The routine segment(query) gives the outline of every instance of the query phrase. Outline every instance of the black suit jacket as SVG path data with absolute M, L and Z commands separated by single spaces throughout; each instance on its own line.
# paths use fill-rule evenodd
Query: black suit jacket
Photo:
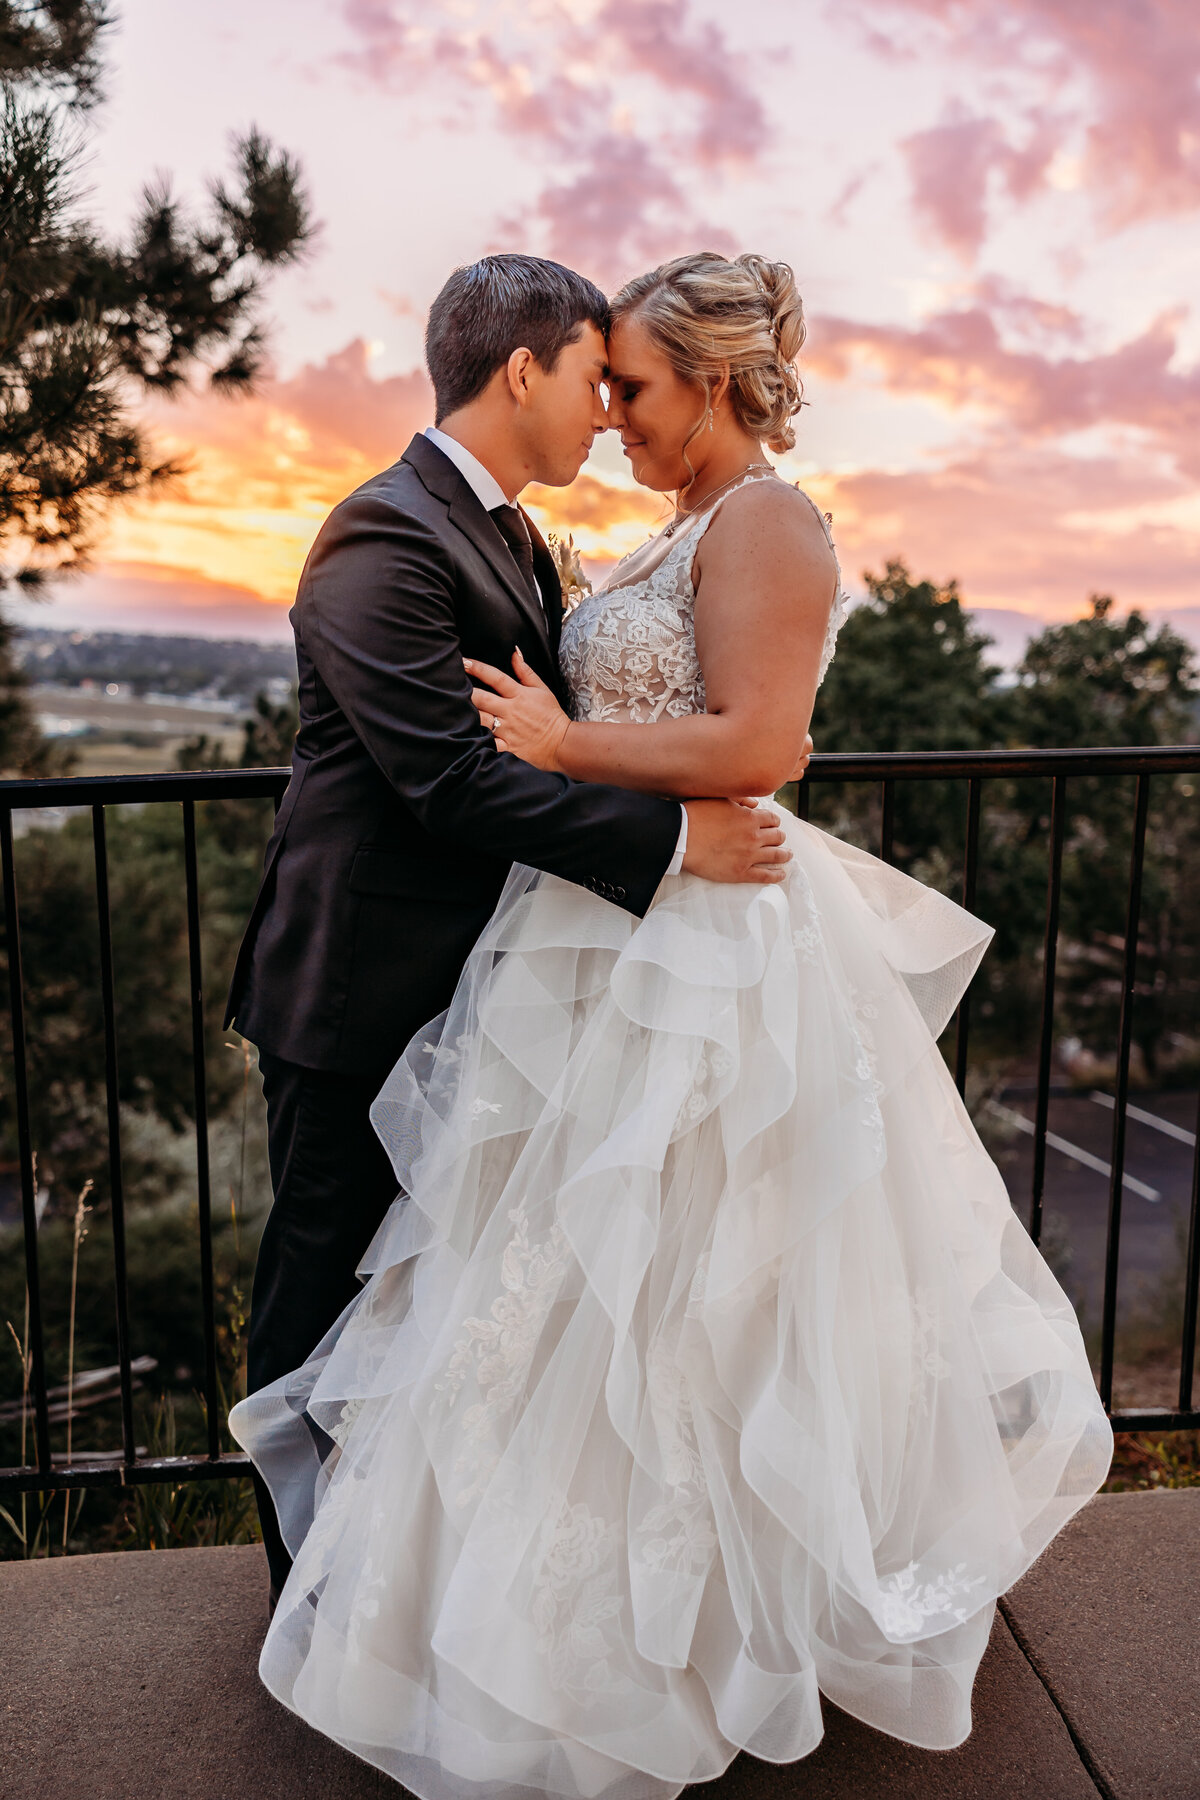
M 540 771 L 496 748 L 470 702 L 463 654 L 509 669 L 514 645 L 566 703 L 557 658 L 562 596 L 552 557 L 533 528 L 536 573 L 548 605 L 538 606 L 496 526 L 458 470 L 427 438 L 416 436 L 400 461 L 341 502 L 325 522 L 308 557 L 290 616 L 297 646 L 300 720 L 291 775 L 266 852 L 263 879 L 236 963 L 225 1020 L 266 1051 L 308 1067 L 355 1073 L 385 1072 L 417 1029 L 447 1005 L 466 956 L 492 910 L 513 860 L 553 872 L 642 915 L 673 854 L 680 822 L 678 804 Z

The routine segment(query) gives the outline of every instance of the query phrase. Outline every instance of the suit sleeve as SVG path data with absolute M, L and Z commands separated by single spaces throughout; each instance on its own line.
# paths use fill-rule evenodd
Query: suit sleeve
M 301 615 L 315 668 L 383 775 L 431 835 L 548 871 L 585 886 L 640 916 L 646 911 L 677 846 L 679 804 L 600 784 L 576 783 L 497 750 L 471 702 L 457 620 L 453 568 L 433 529 L 376 496 L 359 494 L 342 503 L 313 549 L 301 588 Z

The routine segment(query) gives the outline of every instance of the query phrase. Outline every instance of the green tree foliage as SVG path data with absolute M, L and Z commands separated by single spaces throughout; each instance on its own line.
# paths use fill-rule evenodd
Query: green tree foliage
M 903 560 L 889 560 L 882 575 L 864 572 L 869 598 L 846 618 L 838 640 L 838 651 L 819 693 L 814 726 L 822 750 L 856 751 L 963 749 L 993 745 L 997 736 L 996 669 L 984 659 L 992 639 L 980 632 L 963 605 L 957 584 L 913 579 Z
M 36 1143 L 44 1178 L 57 1199 L 74 1193 L 88 1175 L 96 1179 L 98 1207 L 106 1199 L 103 1027 L 91 819 L 72 816 L 60 830 L 33 829 L 15 845 L 26 999 L 30 1023 L 28 1057 Z M 167 1133 L 189 1132 L 193 1113 L 189 992 L 182 831 L 176 806 L 109 807 L 107 833 L 121 1102 L 162 1124 Z M 213 800 L 197 807 L 211 1106 L 216 1114 L 240 1093 L 241 1071 L 222 1045 L 221 1014 L 235 950 L 256 890 L 272 814 L 270 802 Z M 131 1173 L 131 1186 L 151 1200 L 176 1178 L 170 1155 L 159 1155 L 153 1133 L 143 1133 L 146 1167 Z M 0 1013 L 0 1095 L 5 1159 L 16 1157 L 7 1011 Z
M 273 768 L 289 765 L 299 722 L 298 699 L 294 691 L 284 703 L 276 704 L 263 692 L 256 696 L 253 714 L 245 720 L 242 749 L 237 766 L 244 768 Z M 222 753 L 219 740 L 207 734 L 201 734 L 180 745 L 175 760 L 180 770 L 203 770 L 230 766 Z
M 17 632 L 11 621 L 0 611 L 0 773 L 18 772 L 28 776 L 68 775 L 76 764 L 76 753 L 68 744 L 44 737 L 27 701 L 28 678 L 14 655 Z
M 987 640 L 964 611 L 956 584 L 914 579 L 902 561 L 891 561 L 881 576 L 866 574 L 869 599 L 848 617 L 815 710 L 813 732 L 819 750 L 858 751 L 1157 744 L 1195 740 L 1198 686 L 1195 656 L 1184 638 L 1134 611 L 1118 619 L 1109 596 L 1093 596 L 1087 617 L 1040 632 L 1007 684 L 986 661 Z M 1062 894 L 1058 1030 L 1078 1035 L 1101 1056 L 1112 1051 L 1119 1007 L 1133 799 L 1133 781 L 1074 777 L 1068 784 Z M 987 782 L 981 836 L 978 911 L 997 927 L 976 1017 L 1001 1053 L 1036 1042 L 1049 846 L 1051 783 L 1041 779 Z M 1135 1038 L 1151 1070 L 1193 1036 L 1199 981 L 1195 948 L 1200 938 L 1200 825 L 1192 781 L 1158 776 L 1152 783 Z M 959 890 L 965 807 L 963 783 L 900 783 L 895 787 L 895 860 L 920 878 L 956 895 Z M 808 800 L 813 821 L 878 849 L 881 807 L 879 791 L 867 784 L 813 785 Z
M 230 394 L 248 389 L 262 366 L 265 343 L 257 307 L 265 275 L 297 258 L 313 230 L 297 164 L 255 129 L 234 142 L 234 180 L 212 184 L 206 216 L 188 215 L 161 177 L 146 187 L 128 239 L 111 242 L 83 213 L 75 179 L 81 148 L 78 106 L 96 98 L 98 36 L 108 19 L 104 6 L 0 6 L 0 68 L 4 97 L 0 123 L 0 579 L 32 588 L 83 565 L 98 525 L 112 504 L 168 481 L 179 467 L 157 458 L 136 413 L 145 392 L 176 393 L 196 376 Z M 19 711 L 22 681 L 10 658 L 0 657 L 0 691 Z M 28 731 L 0 739 L 0 767 L 17 768 Z
M 1190 740 L 1196 720 L 1197 678 L 1196 657 L 1189 643 L 1167 625 L 1154 628 L 1136 608 L 1123 618 L 1114 616 L 1112 596 L 1093 594 L 1088 615 L 1081 620 L 1047 628 L 1029 644 L 1017 672 L 1019 681 L 1012 700 L 1012 730 L 1019 743 L 1045 747 L 1080 745 L 1153 745 Z
M 1191 645 L 1167 625 L 1153 626 L 1137 609 L 1118 619 L 1110 595 L 1093 595 L 1085 618 L 1048 628 L 1031 641 L 1017 671 L 1017 684 L 1008 697 L 1010 742 L 1039 747 L 1168 744 L 1195 741 L 1200 674 Z M 1076 777 L 1066 787 L 1059 1028 L 1072 1031 L 1092 1046 L 1105 1047 L 1115 1038 L 1120 1000 L 1134 802 L 1134 781 Z M 1151 783 L 1134 1033 L 1150 1072 L 1194 1029 L 1200 983 L 1195 959 L 1200 933 L 1200 830 L 1193 779 L 1158 775 Z M 1049 806 L 1048 782 L 1012 783 L 1007 802 L 1010 825 L 1008 870 L 1011 883 L 1027 889 L 1037 885 L 1043 869 Z
M 101 66 L 98 52 L 100 36 L 111 22 L 110 8 L 101 0 L 51 0 L 46 4 L 21 3 L 17 0 L 0 0 L 0 79 L 6 82 L 18 79 L 57 94 L 70 103 L 83 108 L 98 99 Z
M 995 745 L 1001 729 L 1001 702 L 997 687 L 998 670 L 985 659 L 991 640 L 978 629 L 962 602 L 957 583 L 914 579 L 903 560 L 892 559 L 880 575 L 864 572 L 869 599 L 850 613 L 841 630 L 837 654 L 819 691 L 812 731 L 820 751 L 916 751 L 981 748 Z M 963 801 L 961 783 L 900 783 L 895 792 L 894 853 L 898 862 L 932 883 L 950 890 L 958 880 L 956 842 L 962 831 Z M 838 790 L 814 785 L 810 799 L 813 820 L 878 849 L 882 796 L 859 783 Z

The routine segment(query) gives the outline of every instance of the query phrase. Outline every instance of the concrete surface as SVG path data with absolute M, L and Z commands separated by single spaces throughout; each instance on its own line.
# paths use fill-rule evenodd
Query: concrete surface
M 1084 1752 L 1100 1791 L 1116 1800 L 1200 1800 L 1200 1488 L 1155 1493 L 1098 1495 L 1051 1545 L 1000 1604 L 1030 1665 L 1055 1698 Z
M 933 1753 L 906 1746 L 826 1707 L 826 1739 L 809 1759 L 779 1768 L 742 1755 L 718 1782 L 704 1785 L 704 1800 L 1085 1800 L 1200 1800 L 1197 1604 L 1200 1600 L 1200 1496 L 1200 1490 L 1162 1495 L 1100 1496 L 1068 1527 L 1005 1601 L 975 1685 L 972 1736 L 955 1752 Z M 0 1793 L 2 1800 L 316 1800 L 391 1800 L 404 1790 L 303 1725 L 271 1699 L 257 1678 L 257 1655 L 265 1627 L 265 1563 L 258 1547 L 87 1556 L 0 1565 Z

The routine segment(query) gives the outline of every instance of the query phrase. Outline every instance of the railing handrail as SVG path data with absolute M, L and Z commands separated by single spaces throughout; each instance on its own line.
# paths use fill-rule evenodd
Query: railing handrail
M 808 781 L 868 780 L 894 776 L 909 779 L 978 778 L 1061 774 L 1102 775 L 1200 772 L 1200 743 L 1157 746 L 1108 746 L 949 751 L 818 752 L 810 759 Z M 131 803 L 162 800 L 275 797 L 288 782 L 291 771 L 286 765 L 256 768 L 85 776 L 0 779 L 0 809 Z
M 292 771 L 287 767 L 87 776 L 20 778 L 0 780 L 0 809 L 12 809 L 167 801 L 200 800 L 214 798 L 273 798 L 285 787 Z
M 997 750 L 831 753 L 816 753 L 811 759 L 806 778 L 819 780 L 878 779 L 885 776 L 913 779 L 1012 777 L 1027 775 L 1100 775 L 1181 773 L 1200 770 L 1200 743 L 1162 746 L 1106 746 L 1059 748 L 1020 748 Z

